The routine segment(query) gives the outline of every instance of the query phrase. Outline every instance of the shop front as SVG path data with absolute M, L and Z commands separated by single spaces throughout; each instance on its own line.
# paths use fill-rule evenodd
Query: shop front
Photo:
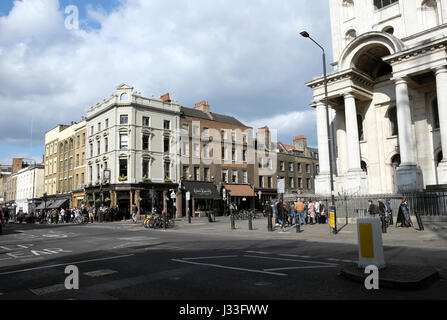
M 265 188 L 255 188 L 256 200 L 257 198 L 256 205 L 256 209 L 259 210 L 263 210 L 266 204 L 271 202 L 278 198 L 278 196 L 277 189 Z
M 183 208 L 182 213 L 183 217 L 187 215 L 187 210 L 189 209 L 192 216 L 206 216 L 211 210 L 215 214 L 219 215 L 223 214 L 221 207 L 221 197 L 216 187 L 212 182 L 190 181 L 182 181 L 182 198 L 185 203 L 182 207 Z M 189 201 L 186 195 L 189 191 Z
M 254 191 L 250 185 L 234 184 L 224 184 L 225 193 L 227 198 L 229 202 L 235 206 L 236 210 L 246 210 L 255 209 L 255 202 L 256 196 Z

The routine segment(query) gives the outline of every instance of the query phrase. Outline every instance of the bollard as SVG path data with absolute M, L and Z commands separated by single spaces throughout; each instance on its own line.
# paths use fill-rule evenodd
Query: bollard
M 273 232 L 272 219 L 272 215 L 269 211 L 268 216 L 268 220 L 267 218 L 268 226 L 267 225 L 268 232 Z
M 250 231 L 253 230 L 252 219 L 252 213 L 250 212 L 248 216 L 248 220 L 249 228 Z
M 188 223 L 191 224 L 191 216 L 189 208 L 188 209 Z
M 230 214 L 231 225 L 231 229 L 236 229 L 235 226 L 235 221 L 233 213 Z

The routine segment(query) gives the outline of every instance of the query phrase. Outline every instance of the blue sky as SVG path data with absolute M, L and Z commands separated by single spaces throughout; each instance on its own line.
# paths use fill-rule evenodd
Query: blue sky
M 279 140 L 290 145 L 295 135 L 306 134 L 310 145 L 317 146 L 315 112 L 308 106 L 312 101 L 312 92 L 304 83 L 322 73 L 321 56 L 318 48 L 298 35 L 299 30 L 306 28 L 331 53 L 329 13 L 328 0 L 301 1 L 291 0 L 43 0 L 0 0 L 0 122 L 0 163 L 8 163 L 12 157 L 30 157 L 40 159 L 44 151 L 44 133 L 59 124 L 79 121 L 89 108 L 113 93 L 118 84 L 127 83 L 146 96 L 160 96 L 168 92 L 182 105 L 189 107 L 202 100 L 209 100 L 213 112 L 233 115 L 245 123 L 255 128 L 267 125 L 273 129 L 278 129 Z M 80 30 L 67 30 L 64 25 L 65 16 L 64 12 L 67 5 L 75 5 L 79 8 Z M 329 55 L 328 64 L 333 61 Z

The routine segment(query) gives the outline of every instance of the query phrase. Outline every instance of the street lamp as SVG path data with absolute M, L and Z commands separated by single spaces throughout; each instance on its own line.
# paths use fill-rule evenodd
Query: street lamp
M 312 41 L 322 50 L 323 66 L 324 76 L 325 98 L 326 114 L 326 118 L 328 137 L 328 141 L 330 173 L 331 196 L 331 200 L 332 206 L 336 207 L 335 206 L 334 190 L 333 173 L 332 146 L 333 144 L 332 135 L 330 131 L 329 110 L 329 104 L 328 93 L 327 82 L 326 59 L 325 51 L 323 47 L 311 37 L 307 31 L 304 30 L 300 32 L 301 37 L 308 38 Z M 335 233 L 337 233 L 337 227 L 335 223 Z

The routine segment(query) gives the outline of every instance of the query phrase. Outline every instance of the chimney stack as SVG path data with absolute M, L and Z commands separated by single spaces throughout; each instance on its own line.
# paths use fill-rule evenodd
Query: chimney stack
M 294 141 L 294 147 L 299 151 L 305 151 L 307 148 L 307 140 L 304 134 L 299 136 L 295 136 Z
M 23 169 L 23 159 L 21 158 L 15 158 L 13 159 L 12 170 L 12 174 L 16 173 L 22 169 Z
M 268 126 L 264 126 L 266 127 L 259 128 L 256 134 L 256 138 L 258 142 L 259 145 L 263 145 L 269 150 L 271 144 L 271 140 L 269 128 Z
M 210 107 L 208 101 L 202 101 L 198 103 L 197 102 L 194 106 L 194 109 L 202 111 L 208 113 L 210 113 Z
M 170 95 L 169 93 L 166 94 L 161 96 L 160 98 L 163 102 L 167 102 L 169 103 L 171 102 Z

